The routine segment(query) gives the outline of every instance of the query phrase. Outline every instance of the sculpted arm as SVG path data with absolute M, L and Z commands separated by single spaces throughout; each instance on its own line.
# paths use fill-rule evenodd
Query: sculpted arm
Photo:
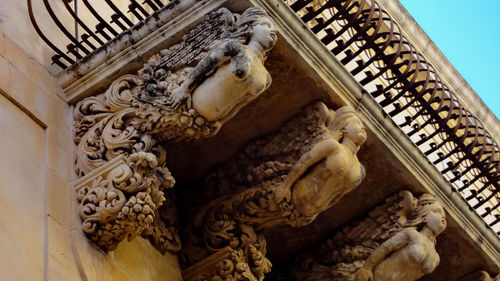
M 411 238 L 411 234 L 409 228 L 398 233 L 387 240 L 378 247 L 374 251 L 365 262 L 362 268 L 357 271 L 355 277 L 355 281 L 364 281 L 373 280 L 373 271 L 374 267 L 384 260 L 388 255 L 397 250 L 402 248 L 408 244 Z
M 190 107 L 190 99 L 192 91 L 205 80 L 208 75 L 218 67 L 228 60 L 241 54 L 244 53 L 244 46 L 236 40 L 229 40 L 231 41 L 226 41 L 209 52 L 207 56 L 199 62 L 182 84 L 182 85 L 174 90 L 169 97 L 169 103 L 176 109 L 184 99 L 188 99 L 188 103 Z
M 333 139 L 328 139 L 318 143 L 314 145 L 312 149 L 300 157 L 300 158 L 294 165 L 284 183 L 279 188 L 275 193 L 276 199 L 278 203 L 285 198 L 289 199 L 290 195 L 290 191 L 291 185 L 301 177 L 306 171 L 309 167 L 318 162 L 333 152 L 338 149 L 339 142 Z

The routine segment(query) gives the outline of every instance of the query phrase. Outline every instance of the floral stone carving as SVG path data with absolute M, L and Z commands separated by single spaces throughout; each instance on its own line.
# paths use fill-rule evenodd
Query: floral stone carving
M 408 191 L 403 191 L 387 198 L 384 203 L 377 207 L 364 219 L 356 222 L 345 227 L 315 251 L 299 256 L 292 270 L 295 280 L 320 281 L 330 280 L 381 281 L 414 281 L 431 272 L 436 268 L 440 260 L 439 256 L 435 249 L 436 237 L 445 229 L 447 224 L 444 210 L 439 202 L 429 194 L 423 194 L 417 199 Z
M 189 273 L 192 267 L 200 267 L 200 264 L 215 264 L 218 252 L 228 247 L 234 251 L 243 251 L 247 273 L 233 278 L 225 279 L 221 277 L 225 273 L 222 269 L 214 280 L 263 280 L 264 274 L 270 271 L 271 264 L 266 257 L 266 242 L 261 231 L 279 224 L 288 224 L 294 226 L 301 226 L 309 223 L 320 213 L 335 204 L 348 192 L 354 189 L 361 181 L 364 176 L 364 167 L 359 163 L 356 153 L 366 137 L 363 125 L 352 108 L 344 107 L 334 111 L 329 109 L 323 104 L 318 102 L 306 108 L 303 112 L 286 123 L 278 132 L 256 140 L 247 145 L 233 160 L 207 178 L 203 188 L 209 203 L 203 206 L 191 221 L 183 248 L 181 257 Z M 213 270 L 206 266 L 207 272 Z
M 76 105 L 74 116 L 74 140 L 77 145 L 76 173 L 81 177 L 94 177 L 104 167 L 116 158 L 122 159 L 126 165 L 113 172 L 117 178 L 102 178 L 79 190 L 80 216 L 83 221 L 83 229 L 90 239 L 104 250 L 114 250 L 121 240 L 139 235 L 149 238 L 153 245 L 161 251 L 179 251 L 180 242 L 175 226 L 175 219 L 168 210 L 160 214 L 160 208 L 165 200 L 164 192 L 174 186 L 175 182 L 165 164 L 167 149 L 164 143 L 168 141 L 185 141 L 214 136 L 225 122 L 234 116 L 240 109 L 258 96 L 270 86 L 271 78 L 263 64 L 267 54 L 274 45 L 277 38 L 274 26 L 261 8 L 250 8 L 240 15 L 234 15 L 226 9 L 222 8 L 207 17 L 206 21 L 200 24 L 184 37 L 182 42 L 152 57 L 136 75 L 125 75 L 115 81 L 105 93 L 84 99 Z

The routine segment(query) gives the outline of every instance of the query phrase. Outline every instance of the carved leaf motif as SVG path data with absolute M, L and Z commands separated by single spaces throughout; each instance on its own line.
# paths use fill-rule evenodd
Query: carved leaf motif
M 119 242 L 125 238 L 132 239 L 146 230 L 151 228 L 157 216 L 157 211 L 165 199 L 163 195 L 163 189 L 172 187 L 174 183 L 173 179 L 165 167 L 158 167 L 158 161 L 154 154 L 143 152 L 133 154 L 127 159 L 127 163 L 122 164 L 110 171 L 105 179 L 101 176 L 94 180 L 90 186 L 86 186 L 80 189 L 77 197 L 80 204 L 80 216 L 83 221 L 83 230 L 97 245 L 106 250 L 112 250 L 116 248 Z M 173 233 L 165 240 L 178 242 L 177 234 Z M 162 233 L 172 232 L 171 228 L 166 232 L 167 227 L 163 224 L 156 227 L 166 230 Z M 175 250 L 179 247 L 164 246 L 165 250 Z M 162 235 L 161 231 L 156 231 L 153 235 Z

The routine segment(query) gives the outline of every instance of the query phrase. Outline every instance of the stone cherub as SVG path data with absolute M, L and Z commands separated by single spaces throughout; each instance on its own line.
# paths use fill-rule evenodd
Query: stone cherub
M 105 93 L 84 99 L 75 106 L 74 119 L 74 140 L 77 147 L 76 173 L 80 177 L 95 174 L 105 165 L 112 165 L 119 157 L 124 162 L 107 175 L 101 175 L 89 184 L 79 189 L 77 198 L 79 203 L 83 230 L 91 240 L 104 250 L 114 250 L 123 239 L 132 239 L 138 235 L 146 236 L 160 252 L 168 251 L 174 252 L 180 250 L 180 240 L 176 232 L 175 216 L 164 212 L 170 220 L 160 220 L 159 208 L 166 202 L 165 191 L 173 187 L 176 182 L 166 166 L 167 142 L 177 142 L 214 136 L 225 122 L 233 117 L 238 111 L 270 86 L 271 78 L 263 64 L 266 55 L 275 44 L 277 37 L 274 25 L 261 8 L 249 8 L 240 15 L 234 14 L 224 8 L 209 14 L 206 19 L 187 34 L 180 43 L 152 57 L 136 75 L 128 74 L 116 79 Z M 162 221 L 170 221 L 167 226 Z
M 208 203 L 202 207 L 192 220 L 183 250 L 183 261 L 186 266 L 192 265 L 227 247 L 248 253 L 249 268 L 258 280 L 262 280 L 264 273 L 269 271 L 270 264 L 265 255 L 265 240 L 261 233 L 262 230 L 281 224 L 300 226 L 310 223 L 318 214 L 335 204 L 348 192 L 354 189 L 361 181 L 365 172 L 356 155 L 359 147 L 366 139 L 365 128 L 351 107 L 343 107 L 335 111 L 329 109 L 322 103 L 317 102 L 306 108 L 303 112 L 284 124 L 278 132 L 253 141 L 223 167 L 208 177 L 203 187 Z
M 423 194 L 417 200 L 409 191 L 403 191 L 398 194 L 390 197 L 381 205 L 371 212 L 366 219 L 345 227 L 331 238 L 315 253 L 307 253 L 298 258 L 295 267 L 291 270 L 296 280 L 319 281 L 331 280 L 342 281 L 414 281 L 433 271 L 439 263 L 439 256 L 435 249 L 436 237 L 447 227 L 446 218 L 444 210 L 434 197 L 428 194 Z

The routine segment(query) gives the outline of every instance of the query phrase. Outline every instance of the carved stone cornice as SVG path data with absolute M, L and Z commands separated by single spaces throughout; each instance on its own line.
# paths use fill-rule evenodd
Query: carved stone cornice
M 364 169 L 357 159 L 356 153 L 366 138 L 363 125 L 357 117 L 354 110 L 346 106 L 335 111 L 327 108 L 324 104 L 317 102 L 308 107 L 281 127 L 279 131 L 251 142 L 223 167 L 208 177 L 203 187 L 207 202 L 190 221 L 181 256 L 190 273 L 194 267 L 199 276 L 210 276 L 214 273 L 207 264 L 220 263 L 216 259 L 224 256 L 221 251 L 227 252 L 228 247 L 234 251 L 244 253 L 243 260 L 247 266 L 249 279 L 234 279 L 237 280 L 263 280 L 271 265 L 266 256 L 266 242 L 261 231 L 282 224 L 287 224 L 295 227 L 309 224 L 319 214 L 335 204 L 346 194 L 358 186 L 364 176 Z

